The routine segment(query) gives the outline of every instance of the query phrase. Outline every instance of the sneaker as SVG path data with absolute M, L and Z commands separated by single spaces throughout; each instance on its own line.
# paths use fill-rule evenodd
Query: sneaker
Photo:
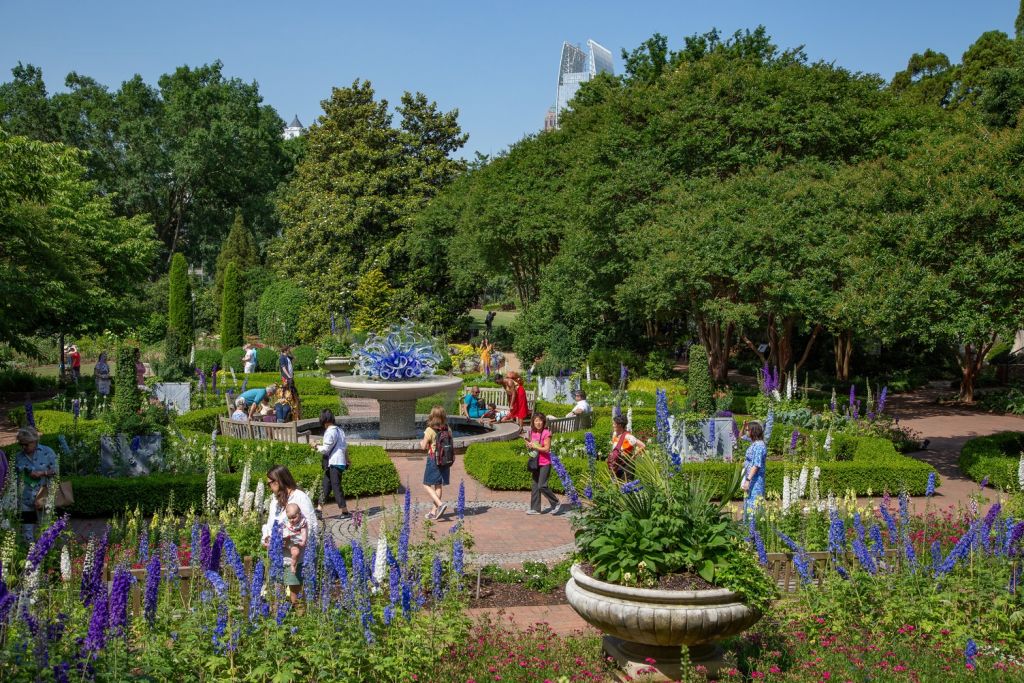
M 540 511 L 531 509 L 526 512 L 527 515 L 537 515 L 542 514 Z
M 433 512 L 429 512 L 425 514 L 425 519 L 431 521 L 436 520 L 436 517 Z
M 352 513 L 350 511 L 346 510 L 342 510 L 337 517 L 343 519 L 347 519 L 352 517 Z
M 560 512 L 561 508 L 561 504 L 557 503 L 551 507 L 547 512 L 549 514 L 556 515 Z
M 444 514 L 447 509 L 448 505 L 446 502 L 443 502 L 439 508 L 435 516 L 435 519 L 440 519 Z

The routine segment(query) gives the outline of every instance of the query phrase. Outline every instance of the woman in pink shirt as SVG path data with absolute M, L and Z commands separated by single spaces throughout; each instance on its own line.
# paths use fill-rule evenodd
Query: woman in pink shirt
M 541 495 L 549 500 L 551 507 L 546 511 L 556 515 L 560 509 L 559 499 L 550 489 L 547 484 L 551 469 L 550 449 L 551 445 L 551 433 L 546 427 L 547 416 L 538 412 L 533 415 L 530 432 L 524 437 L 528 449 L 536 453 L 538 460 L 538 468 L 531 472 L 533 480 L 530 510 L 526 513 L 532 515 L 541 514 Z

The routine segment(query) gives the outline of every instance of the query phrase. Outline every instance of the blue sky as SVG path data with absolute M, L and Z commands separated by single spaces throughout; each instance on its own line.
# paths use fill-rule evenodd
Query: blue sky
M 1013 0 L 954 2 L 947 0 L 851 0 L 675 2 L 486 2 L 309 2 L 217 1 L 195 2 L 0 0 L 0 80 L 9 80 L 9 69 L 21 60 L 42 67 L 50 91 L 61 90 L 66 73 L 75 70 L 114 88 L 137 72 L 149 83 L 181 64 L 197 65 L 221 59 L 227 75 L 258 82 L 264 98 L 288 122 L 296 113 L 307 126 L 321 113 L 319 102 L 329 95 L 331 87 L 348 85 L 357 78 L 371 80 L 379 96 L 396 103 L 403 90 L 421 91 L 445 109 L 459 108 L 462 128 L 470 134 L 467 152 L 497 153 L 542 125 L 545 112 L 554 101 L 557 64 L 562 41 L 584 44 L 589 37 L 611 49 L 620 68 L 619 51 L 633 48 L 657 31 L 667 35 L 673 48 L 680 46 L 684 36 L 716 27 L 725 32 L 764 24 L 780 47 L 804 45 L 808 55 L 858 71 L 878 73 L 887 78 L 904 67 L 911 53 L 929 48 L 946 52 L 955 61 L 983 31 L 997 29 L 1012 34 L 1018 4 Z

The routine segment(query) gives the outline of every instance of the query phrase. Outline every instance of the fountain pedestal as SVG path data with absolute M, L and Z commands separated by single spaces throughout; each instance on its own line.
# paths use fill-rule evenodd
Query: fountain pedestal
M 415 408 L 417 399 L 439 393 L 457 391 L 462 384 L 462 378 L 445 376 L 432 376 L 400 381 L 387 381 L 373 380 L 365 376 L 333 377 L 330 384 L 340 393 L 356 396 L 377 399 L 380 409 L 380 439 L 408 439 L 420 436 L 420 430 L 416 427 Z

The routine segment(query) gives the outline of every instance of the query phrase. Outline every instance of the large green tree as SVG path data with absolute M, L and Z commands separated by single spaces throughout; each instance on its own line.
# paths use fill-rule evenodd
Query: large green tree
M 242 297 L 242 291 L 239 274 L 235 264 L 231 261 L 227 266 L 224 278 L 221 312 L 221 349 L 226 352 L 232 348 L 242 345 L 243 339 L 244 303 Z
M 463 169 L 465 163 L 449 158 L 467 139 L 457 125 L 457 112 L 441 112 L 421 94 L 405 94 L 397 110 L 401 122 L 395 127 L 387 101 L 377 100 L 370 82 L 356 81 L 351 87 L 334 89 L 330 98 L 322 102 L 324 112 L 307 134 L 306 148 L 292 180 L 282 194 L 278 207 L 284 227 L 282 238 L 273 246 L 273 262 L 310 295 L 300 320 L 300 336 L 309 340 L 327 331 L 331 312 L 352 308 L 355 285 L 363 273 L 379 268 L 394 288 L 405 286 L 404 276 L 410 269 L 406 239 L 414 217 L 439 190 L 452 181 Z M 418 294 L 409 290 L 403 298 L 413 301 Z
M 30 337 L 63 333 L 78 334 L 126 330 L 142 322 L 143 308 L 138 298 L 139 285 L 150 273 L 157 248 L 152 226 L 140 217 L 129 219 L 115 217 L 109 198 L 98 191 L 94 182 L 86 180 L 80 152 L 60 144 L 48 144 L 0 131 L 0 223 L 3 233 L 0 249 L 0 341 L 26 352 L 34 351 Z
M 220 302 L 224 277 L 228 263 L 234 262 L 238 270 L 243 273 L 252 268 L 259 267 L 261 262 L 259 253 L 251 232 L 246 225 L 241 211 L 236 211 L 234 221 L 226 239 L 222 244 L 216 262 L 214 281 L 214 297 Z

